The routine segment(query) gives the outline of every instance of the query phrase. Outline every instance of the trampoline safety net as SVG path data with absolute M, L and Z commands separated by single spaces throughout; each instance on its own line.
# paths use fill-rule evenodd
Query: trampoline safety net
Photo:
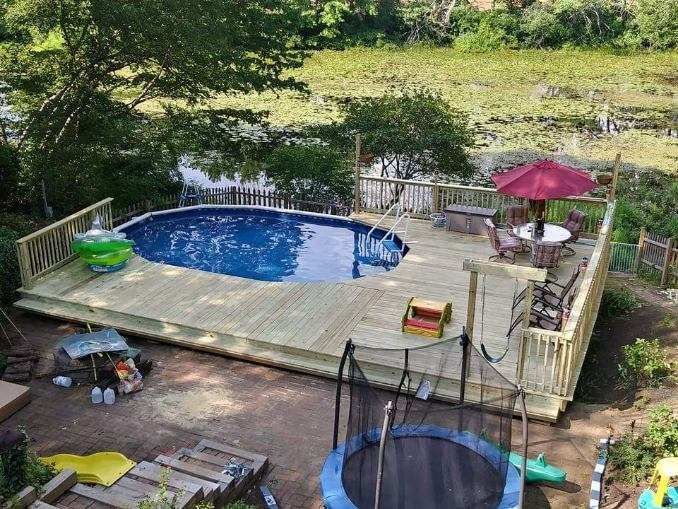
M 477 350 L 459 337 L 418 348 L 398 350 L 369 348 L 353 345 L 346 347 L 350 397 L 342 473 L 342 484 L 352 503 L 359 509 L 374 508 L 378 472 L 380 437 L 384 426 L 387 403 L 393 403 L 387 422 L 379 500 L 379 507 L 388 509 L 479 508 L 496 508 L 501 506 L 509 463 L 512 416 L 519 389 L 495 370 Z M 386 390 L 398 383 L 397 389 Z

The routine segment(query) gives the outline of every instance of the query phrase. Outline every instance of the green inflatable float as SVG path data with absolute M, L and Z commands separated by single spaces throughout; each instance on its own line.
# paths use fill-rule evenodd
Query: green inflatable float
M 85 233 L 76 234 L 71 246 L 72 250 L 89 265 L 94 272 L 112 272 L 123 268 L 132 256 L 134 242 L 125 238 L 125 234 L 104 230 L 101 225 L 101 220 L 98 215 L 92 223 L 91 228 Z

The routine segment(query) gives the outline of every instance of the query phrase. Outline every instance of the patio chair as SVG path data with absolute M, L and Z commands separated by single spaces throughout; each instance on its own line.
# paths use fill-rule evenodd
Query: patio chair
M 532 308 L 530 316 L 530 325 L 533 326 L 552 331 L 558 331 L 562 330 L 563 322 L 565 311 L 571 309 L 572 303 L 574 299 L 574 294 L 570 294 L 568 298 L 565 306 L 558 310 L 538 309 Z
M 501 260 L 506 260 L 511 263 L 515 263 L 515 253 L 523 251 L 519 239 L 512 237 L 501 239 L 498 234 L 497 229 L 493 222 L 489 219 L 485 219 L 485 223 L 487 230 L 491 246 L 495 250 L 497 254 L 490 256 L 488 261 Z M 507 253 L 513 253 L 512 257 L 507 256 Z
M 532 247 L 531 256 L 530 256 L 532 265 L 537 268 L 555 268 L 559 266 L 562 248 L 562 243 L 545 242 L 536 239 Z
M 516 237 L 513 231 L 514 227 L 529 223 L 529 207 L 526 205 L 514 205 L 507 207 L 506 212 L 507 217 L 506 221 L 507 231 L 510 237 Z M 522 250 L 524 252 L 530 252 L 531 248 L 528 242 L 522 239 L 520 239 Z
M 571 209 L 562 225 L 566 229 L 570 232 L 571 236 L 567 241 L 563 243 L 563 256 L 571 256 L 575 254 L 574 249 L 568 245 L 577 241 L 583 228 L 586 215 L 576 209 Z
M 542 284 L 535 284 L 533 295 L 533 299 L 534 305 L 539 306 L 543 309 L 548 308 L 556 310 L 562 310 L 566 299 L 572 299 L 574 296 L 572 289 L 581 272 L 581 267 L 578 265 L 573 271 L 571 276 L 564 286 L 554 281 L 548 281 Z

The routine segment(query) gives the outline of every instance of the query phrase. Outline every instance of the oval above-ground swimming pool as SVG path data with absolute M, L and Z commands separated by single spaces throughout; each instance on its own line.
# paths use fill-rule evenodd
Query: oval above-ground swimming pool
M 197 206 L 145 214 L 117 228 L 135 242 L 135 252 L 148 260 L 178 266 L 266 281 L 337 281 L 377 274 L 393 269 L 404 255 L 387 251 L 379 242 L 386 232 L 378 230 L 368 237 L 370 227 L 352 220 L 338 217 L 254 207 L 214 206 Z

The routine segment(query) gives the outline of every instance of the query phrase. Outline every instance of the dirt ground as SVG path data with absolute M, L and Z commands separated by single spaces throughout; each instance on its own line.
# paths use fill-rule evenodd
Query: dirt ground
M 2 424 L 0 428 L 25 426 L 35 450 L 42 455 L 64 452 L 83 454 L 104 450 L 117 450 L 136 460 L 151 460 L 157 455 L 195 444 L 202 437 L 212 438 L 269 456 L 272 464 L 264 481 L 284 508 L 307 508 L 322 507 L 318 476 L 331 444 L 335 384 L 331 380 L 290 372 L 162 344 L 137 338 L 129 338 L 129 342 L 143 350 L 144 355 L 153 359 L 155 368 L 147 378 L 142 392 L 119 398 L 114 406 L 90 405 L 88 386 L 67 389 L 54 386 L 48 376 L 37 377 L 30 384 L 34 396 L 31 403 Z M 598 440 L 606 436 L 611 425 L 616 433 L 632 420 L 641 418 L 642 410 L 625 398 L 623 403 L 604 385 L 600 391 L 589 391 L 586 403 L 574 403 L 556 425 L 530 422 L 530 457 L 544 451 L 548 460 L 568 471 L 568 483 L 563 487 L 530 486 L 527 495 L 527 508 L 566 508 L 587 506 L 591 473 L 596 460 Z M 614 353 L 621 345 L 652 333 L 661 335 L 674 349 L 677 343 L 676 330 L 656 329 L 669 324 L 666 314 L 678 315 L 675 308 L 653 299 L 628 318 L 601 325 L 602 339 L 609 342 L 610 364 L 615 363 Z M 16 311 L 13 316 L 24 333 L 41 353 L 39 372 L 47 375 L 52 368 L 52 347 L 57 339 L 73 330 L 71 325 Z M 616 486 L 607 491 L 614 507 L 634 507 L 633 490 Z M 520 420 L 514 420 L 514 449 L 520 446 Z M 653 402 L 659 394 L 643 394 Z M 676 394 L 665 393 L 674 405 Z

